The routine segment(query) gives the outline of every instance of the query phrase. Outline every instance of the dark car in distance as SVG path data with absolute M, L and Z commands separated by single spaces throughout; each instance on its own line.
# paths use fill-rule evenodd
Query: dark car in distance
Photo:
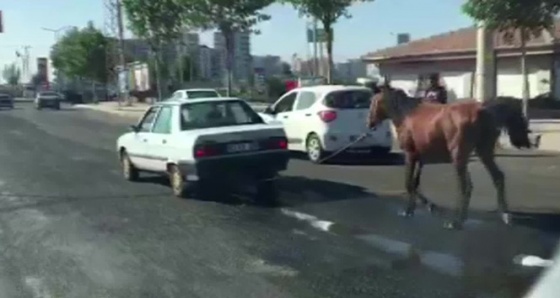
M 0 93 L 0 108 L 6 108 L 13 109 L 14 107 L 14 99 L 10 94 L 4 93 Z

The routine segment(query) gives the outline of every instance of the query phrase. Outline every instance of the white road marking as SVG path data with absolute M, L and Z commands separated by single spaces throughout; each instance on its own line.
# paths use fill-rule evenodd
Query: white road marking
M 313 227 L 320 230 L 327 232 L 331 231 L 330 230 L 330 227 L 335 223 L 333 222 L 318 219 L 316 216 L 311 215 L 282 208 L 281 211 L 284 215 L 295 218 L 299 220 L 304 221 L 308 223 Z
M 432 251 L 423 251 L 417 250 L 414 246 L 409 243 L 385 237 L 375 234 L 366 234 L 355 237 L 364 241 L 368 244 L 384 252 L 395 255 L 408 258 L 418 258 L 422 264 L 438 272 L 456 277 L 461 275 L 463 270 L 464 264 L 460 258 L 449 254 Z M 281 208 L 281 212 L 285 215 L 308 223 L 313 227 L 322 231 L 329 232 L 334 222 L 322 220 L 315 216 L 309 214 Z M 472 224 L 480 224 L 476 221 L 473 221 Z
M 35 277 L 30 276 L 26 277 L 24 283 L 25 281 L 26 286 L 29 287 L 32 292 L 33 297 L 36 298 L 49 298 L 53 296 L 48 292 L 48 291 L 42 280 L 42 279 Z
M 295 276 L 299 273 L 295 270 L 286 266 L 282 266 L 270 264 L 267 264 L 263 259 L 258 259 L 248 264 L 248 271 L 255 273 L 275 275 L 278 276 L 286 276 L 291 277 Z
M 514 258 L 514 263 L 515 263 L 522 266 L 529 267 L 552 267 L 554 264 L 554 260 L 544 259 L 540 257 L 531 255 L 519 255 L 515 257 Z

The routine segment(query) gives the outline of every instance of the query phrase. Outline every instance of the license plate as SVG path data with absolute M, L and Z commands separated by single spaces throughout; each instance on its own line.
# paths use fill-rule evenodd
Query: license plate
M 235 144 L 229 144 L 227 147 L 227 151 L 230 153 L 246 152 L 249 151 L 256 150 L 256 147 L 254 143 L 239 143 Z

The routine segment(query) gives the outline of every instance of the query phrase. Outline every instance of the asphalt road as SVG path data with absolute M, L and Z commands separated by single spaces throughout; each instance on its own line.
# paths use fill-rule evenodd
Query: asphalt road
M 47 110 L 35 111 L 29 103 L 18 103 L 16 110 L 0 112 L 0 297 L 337 297 L 519 297 L 539 273 L 539 269 L 521 268 L 511 262 L 516 255 L 527 254 L 550 257 L 560 230 L 556 216 L 527 213 L 560 211 L 560 203 L 557 199 L 560 158 L 546 154 L 514 152 L 498 159 L 508 177 L 508 196 L 513 209 L 520 212 L 513 227 L 502 226 L 491 211 L 495 208 L 494 190 L 487 175 L 475 160 L 471 167 L 475 188 L 471 218 L 464 231 L 452 232 L 441 229 L 442 215 L 431 215 L 421 209 L 415 218 L 405 219 L 395 216 L 401 205 L 403 171 L 396 155 L 389 159 L 336 161 L 330 165 L 316 166 L 295 157 L 279 182 L 282 193 L 279 207 L 261 209 L 242 197 L 233 202 L 205 201 L 192 199 L 180 200 L 172 197 L 165 179 L 146 176 L 141 183 L 130 183 L 121 178 L 115 152 L 115 140 L 127 127 L 128 121 L 98 112 L 72 109 L 66 106 L 60 111 Z M 427 196 L 442 206 L 453 206 L 455 184 L 449 165 L 431 165 L 426 168 L 422 186 Z

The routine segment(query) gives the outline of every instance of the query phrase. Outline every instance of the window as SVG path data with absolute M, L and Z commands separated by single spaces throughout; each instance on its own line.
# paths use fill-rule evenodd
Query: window
M 142 120 L 140 124 L 139 123 L 140 132 L 150 132 L 153 123 L 156 115 L 159 108 L 157 107 L 153 107 L 147 111 Z
M 291 93 L 280 99 L 280 101 L 275 105 L 274 110 L 275 113 L 288 112 L 293 110 L 293 106 L 297 96 L 297 92 L 293 92 L 295 93 Z
M 369 108 L 372 95 L 372 92 L 368 90 L 342 90 L 338 91 L 335 91 L 328 94 L 325 99 L 325 104 L 327 107 L 339 109 L 365 109 Z
M 298 98 L 295 110 L 301 110 L 306 109 L 312 106 L 315 102 L 317 98 L 314 92 L 306 91 L 302 92 L 301 91 L 299 98 Z
M 187 97 L 190 99 L 206 98 L 210 98 L 219 97 L 219 95 L 216 91 L 210 90 L 201 90 L 199 91 L 188 91 L 187 93 Z
M 185 104 L 181 106 L 181 111 L 180 115 L 181 119 L 181 129 L 185 130 L 215 127 L 240 125 L 251 124 L 261 124 L 263 121 L 254 110 L 242 101 L 229 101 L 217 100 L 198 103 Z
M 152 132 L 157 133 L 165 134 L 169 134 L 171 131 L 172 109 L 173 108 L 169 106 L 165 106 L 161 108 L 156 120 L 153 126 Z

